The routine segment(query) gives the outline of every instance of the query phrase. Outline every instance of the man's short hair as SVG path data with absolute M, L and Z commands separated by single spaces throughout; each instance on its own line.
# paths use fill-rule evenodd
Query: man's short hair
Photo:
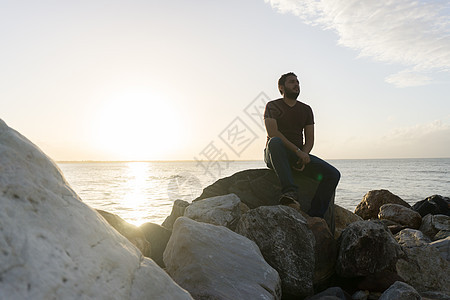
M 282 93 L 282 92 L 280 88 L 279 88 L 280 86 L 284 86 L 286 81 L 287 77 L 292 76 L 298 77 L 297 76 L 295 73 L 291 72 L 284 74 L 279 78 L 278 82 L 278 88 L 281 95 Z

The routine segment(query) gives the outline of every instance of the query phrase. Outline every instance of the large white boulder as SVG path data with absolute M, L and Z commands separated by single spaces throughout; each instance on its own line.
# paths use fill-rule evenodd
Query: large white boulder
M 70 187 L 54 162 L 24 137 L 0 120 L 0 299 L 192 299 L 190 295 L 176 284 L 168 275 L 151 260 L 143 257 L 138 249 L 116 231 L 95 211 L 82 202 Z
M 189 291 L 195 299 L 245 299 L 281 299 L 281 286 L 279 274 L 264 259 L 257 245 L 252 241 L 224 227 L 196 221 L 186 217 L 179 217 L 174 224 L 173 231 L 163 256 L 167 271 L 176 282 Z

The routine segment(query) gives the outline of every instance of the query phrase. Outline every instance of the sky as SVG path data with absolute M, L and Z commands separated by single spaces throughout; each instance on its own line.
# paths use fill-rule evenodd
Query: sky
M 262 159 L 266 136 L 262 121 L 263 106 L 270 100 L 280 98 L 276 82 L 281 74 L 294 71 L 302 84 L 299 100 L 311 106 L 315 117 L 315 144 L 312 153 L 325 159 L 409 158 L 450 157 L 450 5 L 447 0 L 437 1 L 398 0 L 394 1 L 317 0 L 137 1 L 96 0 L 62 1 L 0 0 L 0 119 L 29 139 L 55 161 L 112 160 L 218 160 Z

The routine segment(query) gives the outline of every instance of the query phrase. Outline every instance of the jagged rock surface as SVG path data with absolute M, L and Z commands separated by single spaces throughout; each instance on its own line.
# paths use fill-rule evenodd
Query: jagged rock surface
M 314 254 L 314 246 L 315 242 L 314 235 L 308 227 L 307 222 L 300 213 L 289 207 L 278 205 L 280 206 L 262 206 L 251 210 L 242 216 L 241 220 L 236 228 L 236 232 L 249 238 L 257 244 L 267 262 L 278 271 L 281 279 L 283 295 L 287 295 L 301 297 L 312 295 L 313 291 L 313 282 L 315 261 Z
M 195 221 L 186 217 L 180 217 L 175 221 L 172 234 L 164 253 L 164 262 L 168 272 L 175 281 L 190 292 L 195 299 L 253 299 L 257 297 L 261 299 L 281 299 L 281 284 L 279 274 L 264 259 L 257 245 L 247 238 L 232 231 L 225 227 Z
M 194 202 L 185 209 L 184 216 L 200 222 L 210 223 L 215 225 L 224 226 L 233 230 L 236 226 L 241 216 L 240 199 L 234 194 L 227 194 L 229 195 L 218 196 L 204 199 L 201 201 Z

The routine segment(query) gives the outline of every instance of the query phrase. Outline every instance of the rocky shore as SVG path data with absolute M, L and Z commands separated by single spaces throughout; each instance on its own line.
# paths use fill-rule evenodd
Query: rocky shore
M 278 205 L 274 200 L 281 190 L 271 170 L 247 170 L 222 179 L 205 189 L 202 195 L 190 202 L 175 200 L 171 215 L 161 225 L 149 223 L 137 227 L 127 223 L 118 216 L 86 206 L 70 187 L 55 163 L 27 139 L 0 121 L 0 299 L 368 299 L 450 299 L 450 199 L 436 194 L 411 206 L 387 190 L 368 191 L 353 213 L 333 203 L 324 219 L 310 217 L 305 213 L 317 184 L 304 178 L 297 179 L 302 186 L 301 208 L 294 208 Z

